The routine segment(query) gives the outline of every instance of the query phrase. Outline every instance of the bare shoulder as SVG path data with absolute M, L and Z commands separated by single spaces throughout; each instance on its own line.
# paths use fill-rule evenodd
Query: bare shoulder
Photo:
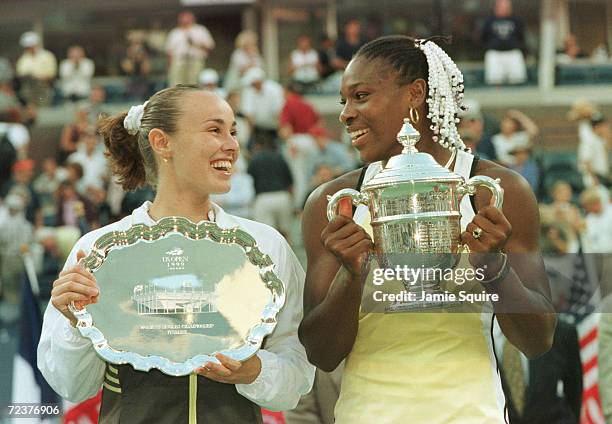
M 510 206 L 524 207 L 530 204 L 537 206 L 537 201 L 533 192 L 529 184 L 521 175 L 514 171 L 489 160 L 479 160 L 475 170 L 475 175 L 484 175 L 495 179 L 499 178 L 501 186 L 504 190 L 504 204 Z M 489 190 L 481 190 L 476 197 L 476 204 L 477 208 L 484 206 L 489 204 L 491 196 Z
M 327 196 L 333 194 L 339 190 L 346 188 L 356 188 L 362 168 L 359 169 L 349 172 L 321 185 L 311 193 L 307 200 L 304 212 L 304 219 L 306 219 L 309 215 L 322 208 L 323 212 L 327 204 Z
M 328 201 L 327 196 L 333 194 L 339 190 L 345 188 L 355 188 L 358 182 L 361 169 L 357 169 L 341 176 L 333 180 L 323 184 L 313 191 L 307 200 L 302 217 L 302 235 L 307 254 L 309 259 L 320 254 L 324 254 L 322 245 L 320 240 L 321 232 L 328 222 L 326 215 L 326 210 Z
M 540 221 L 538 204 L 535 195 L 527 181 L 519 173 L 487 160 L 482 160 L 476 165 L 475 175 L 482 175 L 500 179 L 500 183 L 504 191 L 503 213 L 512 227 L 512 234 L 506 246 L 506 251 L 520 252 L 525 251 L 534 252 L 539 250 L 539 243 Z M 477 210 L 490 205 L 491 195 L 489 190 L 479 189 L 475 197 L 475 204 Z

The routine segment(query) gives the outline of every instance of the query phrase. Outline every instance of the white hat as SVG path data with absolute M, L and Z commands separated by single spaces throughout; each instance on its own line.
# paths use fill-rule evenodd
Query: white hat
M 32 47 L 37 45 L 40 44 L 40 38 L 38 34 L 32 31 L 28 31 L 28 32 L 23 33 L 21 37 L 20 38 L 20 45 L 24 48 Z
M 22 211 L 25 207 L 24 203 L 24 199 L 20 196 L 15 194 L 8 194 L 5 199 L 4 202 L 7 208 L 13 210 L 18 211 Z
M 200 84 L 205 85 L 214 84 L 218 84 L 219 80 L 219 78 L 218 74 L 214 69 L 208 68 L 201 71 L 201 72 L 198 79 Z
M 242 82 L 243 86 L 248 86 L 258 81 L 263 81 L 265 77 L 265 72 L 261 68 L 257 67 L 252 67 L 247 70 L 242 78 Z
M 460 119 L 483 119 L 480 105 L 478 101 L 472 98 L 464 99 L 463 105 L 467 107 L 467 110 L 459 112 Z

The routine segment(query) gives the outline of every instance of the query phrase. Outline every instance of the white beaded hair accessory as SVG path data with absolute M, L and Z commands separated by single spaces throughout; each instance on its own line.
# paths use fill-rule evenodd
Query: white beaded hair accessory
M 433 140 L 448 149 L 453 150 L 459 149 L 469 151 L 461 139 L 456 125 L 460 121 L 459 112 L 467 109 L 463 104 L 464 92 L 463 75 L 451 58 L 436 44 L 432 41 L 426 40 L 415 40 L 415 44 L 425 55 L 428 65 L 428 95 L 427 102 L 429 111 L 427 116 L 432 122 L 430 129 L 434 132 Z
M 128 113 L 123 122 L 124 127 L 130 135 L 135 135 L 139 132 L 141 124 L 142 117 L 144 113 L 144 109 L 148 102 L 147 101 L 141 105 L 133 106 L 129 109 Z

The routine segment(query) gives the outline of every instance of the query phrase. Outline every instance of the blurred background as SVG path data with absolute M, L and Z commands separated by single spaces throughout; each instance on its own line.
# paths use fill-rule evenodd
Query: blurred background
M 213 199 L 231 213 L 271 224 L 285 235 L 305 266 L 299 218 L 307 195 L 319 185 L 362 164 L 338 121 L 340 80 L 346 64 L 361 45 L 381 35 L 402 34 L 423 38 L 435 35 L 452 35 L 452 43 L 442 46 L 464 72 L 467 110 L 459 128 L 465 143 L 481 156 L 516 170 L 527 179 L 541 207 L 543 253 L 554 255 L 612 252 L 612 210 L 609 197 L 611 136 L 609 118 L 612 113 L 612 0 L 377 0 L 107 0 L 98 2 L 69 0 L 3 0 L 0 6 L 0 407 L 17 400 L 32 402 L 55 399 L 31 369 L 41 310 L 48 301 L 50 288 L 75 240 L 83 233 L 119 219 L 155 195 L 149 187 L 125 194 L 110 174 L 96 125 L 99 115 L 116 113 L 146 100 L 155 91 L 177 83 L 198 84 L 225 97 L 236 112 L 242 156 L 233 178 L 231 192 Z M 571 270 L 564 283 L 552 289 L 559 310 L 570 310 L 580 299 L 575 287 L 586 284 L 586 278 L 574 278 Z M 575 421 L 588 418 L 566 384 L 557 394 Z M 589 315 L 583 310 L 565 317 L 574 328 Z M 290 415 L 267 416 L 268 422 L 291 422 Z M 599 394 L 595 401 L 603 415 Z

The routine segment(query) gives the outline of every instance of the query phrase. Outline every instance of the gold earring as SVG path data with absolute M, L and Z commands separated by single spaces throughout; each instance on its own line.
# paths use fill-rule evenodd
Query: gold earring
M 168 158 L 164 157 L 163 156 L 163 161 L 166 163 L 168 163 Z
M 419 123 L 420 119 L 419 113 L 417 109 L 413 108 L 410 108 L 409 113 L 409 117 L 413 124 L 415 125 Z

